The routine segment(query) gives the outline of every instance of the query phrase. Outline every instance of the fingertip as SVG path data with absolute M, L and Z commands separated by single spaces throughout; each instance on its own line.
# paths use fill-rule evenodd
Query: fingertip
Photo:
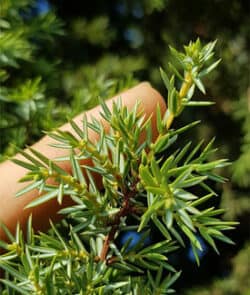
M 141 82 L 136 86 L 141 87 L 148 87 L 152 88 L 152 86 L 150 82 L 146 81 L 143 81 Z

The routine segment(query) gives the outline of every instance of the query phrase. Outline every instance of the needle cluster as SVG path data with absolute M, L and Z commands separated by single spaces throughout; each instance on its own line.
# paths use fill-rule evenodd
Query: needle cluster
M 225 159 L 209 161 L 216 150 L 213 146 L 213 139 L 205 146 L 202 141 L 195 145 L 191 141 L 183 146 L 178 145 L 178 140 L 183 133 L 200 123 L 196 121 L 175 130 L 171 125 L 186 107 L 208 105 L 212 102 L 196 101 L 192 100 L 196 87 L 205 94 L 205 88 L 201 80 L 218 65 L 219 61 L 211 62 L 216 41 L 203 46 L 198 39 L 184 47 L 184 52 L 179 52 L 173 48 L 170 49 L 179 67 L 169 64 L 172 74 L 171 78 L 161 69 L 161 75 L 168 92 L 168 110 L 162 115 L 159 106 L 156 110 L 158 135 L 156 141 L 152 140 L 151 119 L 145 120 L 139 101 L 130 111 L 120 102 L 114 103 L 111 111 L 102 100 L 102 116 L 111 128 L 107 132 L 101 123 L 93 118 L 90 123 L 84 117 L 81 128 L 71 121 L 72 133 L 58 130 L 48 134 L 56 141 L 54 147 L 69 150 L 69 157 L 51 160 L 32 148 L 29 153 L 21 152 L 27 161 L 13 160 L 30 171 L 21 181 L 30 181 L 25 188 L 17 193 L 17 197 L 21 197 L 25 193 L 36 188 L 40 191 L 39 197 L 30 203 L 29 207 L 37 206 L 55 197 L 60 204 L 64 198 L 72 198 L 75 204 L 60 211 L 66 216 L 60 225 L 51 224 L 51 229 L 46 233 L 33 234 L 31 217 L 27 227 L 27 235 L 26 239 L 18 226 L 15 237 L 5 228 L 11 243 L 0 242 L 6 253 L 0 256 L 0 267 L 5 273 L 2 294 L 99 294 L 128 294 L 132 295 L 147 294 L 169 294 L 173 292 L 172 286 L 181 274 L 167 261 L 170 253 L 190 242 L 197 263 L 199 264 L 199 251 L 203 251 L 198 235 L 217 252 L 216 240 L 233 243 L 223 232 L 234 228 L 235 223 L 221 220 L 220 215 L 225 211 L 210 205 L 218 195 L 208 185 L 212 182 L 222 182 L 226 181 L 214 170 L 229 164 Z M 138 243 L 133 243 L 131 238 L 122 244 L 118 241 L 122 234 L 132 230 L 139 232 L 141 237 Z M 58 162 L 67 160 L 71 163 L 72 175 L 59 167 Z M 98 134 L 98 142 L 91 142 L 87 136 L 90 129 Z M 157 232 L 158 239 L 146 243 L 147 238 L 152 235 L 152 231 Z M 92 158 L 92 165 L 82 164 L 83 160 Z

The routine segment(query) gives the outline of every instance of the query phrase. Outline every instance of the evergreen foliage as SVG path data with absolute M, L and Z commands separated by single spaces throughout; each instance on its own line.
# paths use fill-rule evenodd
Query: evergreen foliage
M 1 242 L 1 245 L 7 252 L 1 256 L 0 266 L 5 272 L 3 294 L 149 294 L 169 294 L 173 292 L 172 285 L 180 275 L 168 262 L 168 254 L 180 246 L 185 247 L 184 236 L 188 239 L 197 262 L 199 265 L 199 252 L 203 247 L 197 237 L 198 232 L 218 254 L 215 240 L 221 240 L 227 243 L 234 243 L 222 232 L 233 229 L 235 222 L 223 221 L 218 217 L 225 211 L 203 204 L 217 196 L 206 181 L 224 182 L 224 178 L 215 173 L 214 169 L 228 165 L 226 160 L 209 161 L 210 155 L 214 153 L 213 140 L 204 147 L 200 143 L 190 150 L 191 141 L 180 149 L 171 150 L 180 135 L 200 122 L 193 122 L 176 130 L 172 128 L 173 121 L 186 107 L 212 104 L 208 102 L 191 100 L 196 86 L 203 93 L 206 91 L 201 79 L 217 66 L 218 61 L 211 63 L 215 41 L 202 46 L 199 39 L 184 46 L 184 53 L 170 47 L 172 54 L 181 65 L 183 74 L 173 67 L 173 73 L 170 79 L 162 69 L 161 75 L 168 92 L 168 109 L 162 117 L 159 107 L 157 111 L 157 127 L 159 134 L 156 140 L 152 142 L 151 118 L 145 122 L 143 114 L 139 110 L 139 101 L 130 112 L 121 102 L 114 103 L 111 111 L 102 102 L 102 116 L 112 128 L 106 134 L 102 125 L 94 117 L 90 123 L 84 117 L 82 129 L 71 120 L 73 133 L 58 130 L 48 134 L 58 143 L 52 144 L 56 148 L 62 148 L 70 151 L 70 157 L 51 160 L 30 147 L 30 153 L 20 151 L 28 161 L 12 160 L 30 171 L 21 181 L 30 183 L 26 187 L 17 193 L 17 198 L 35 188 L 39 189 L 41 195 L 27 206 L 37 206 L 55 197 L 60 204 L 65 196 L 71 196 L 76 205 L 60 210 L 68 219 L 59 227 L 51 223 L 51 230 L 47 233 L 34 234 L 32 230 L 32 218 L 27 229 L 27 243 L 21 230 L 17 227 L 16 236 L 12 236 L 5 227 L 6 234 L 10 237 L 10 243 Z M 116 241 L 121 233 L 132 229 L 142 233 L 139 242 L 131 246 L 130 238 L 120 248 Z M 156 228 L 160 241 L 151 241 L 148 247 L 144 244 L 146 237 L 151 235 L 152 226 Z M 71 162 L 73 174 L 69 174 L 56 164 L 64 159 Z M 99 135 L 98 141 L 94 143 L 88 139 L 88 127 Z M 92 174 L 100 175 L 103 189 L 99 188 Z M 88 158 L 93 159 L 93 166 L 82 165 L 81 160 Z M 201 188 L 202 193 L 195 195 L 194 190 L 197 186 Z M 54 179 L 55 185 L 48 184 L 47 179 Z M 181 81 L 181 87 L 177 84 L 178 77 Z M 82 168 L 86 168 L 86 175 L 82 173 Z M 127 222 L 132 218 L 132 226 Z M 147 134 L 143 140 L 142 133 Z
M 1 155 L 13 155 L 14 150 L 12 145 L 22 146 L 41 136 L 39 130 L 44 129 L 51 128 L 53 120 L 49 116 L 52 112 L 54 102 L 52 98 L 48 98 L 47 86 L 43 80 L 44 76 L 50 74 L 51 79 L 55 70 L 54 60 L 52 64 L 46 57 L 46 54 L 41 51 L 42 46 L 51 44 L 54 35 L 62 34 L 62 25 L 53 12 L 51 12 L 33 17 L 32 6 L 33 8 L 34 2 L 25 0 L 17 1 L 1 0 L 0 19 L 0 25 L 1 29 L 0 38 L 0 81 L 1 85 L 0 100 L 1 116 L 0 120 L 1 136 Z
M 78 54 L 77 57 L 82 56 L 81 63 L 90 65 L 90 67 L 95 68 L 96 59 L 102 61 L 107 55 L 119 57 L 122 65 L 124 58 L 134 58 L 143 60 L 141 67 L 137 69 L 136 76 L 152 81 L 162 93 L 167 95 L 160 83 L 158 72 L 158 65 L 162 65 L 166 72 L 170 70 L 168 63 L 172 61 L 167 48 L 169 43 L 178 48 L 189 40 L 199 37 L 204 41 L 218 39 L 218 46 L 223 63 L 206 79 L 207 93 L 208 100 L 211 96 L 216 98 L 216 105 L 210 108 L 199 109 L 199 119 L 204 118 L 196 131 L 191 136 L 207 140 L 214 133 L 221 148 L 218 153 L 234 162 L 231 167 L 223 169 L 223 174 L 228 176 L 232 181 L 213 187 L 215 191 L 222 192 L 221 201 L 221 207 L 227 208 L 226 218 L 233 219 L 237 218 L 241 223 L 233 237 L 237 240 L 237 245 L 234 250 L 223 247 L 220 258 L 216 259 L 218 268 L 214 268 L 210 254 L 204 256 L 200 271 L 195 271 L 186 262 L 186 267 L 191 275 L 184 277 L 179 286 L 181 295 L 185 292 L 182 288 L 195 285 L 199 279 L 206 285 L 210 284 L 212 279 L 230 272 L 230 260 L 244 245 L 249 239 L 250 234 L 249 215 L 249 198 L 250 192 L 249 179 L 248 139 L 249 127 L 249 93 L 250 31 L 250 6 L 248 0 L 237 0 L 227 1 L 207 0 L 200 2 L 195 0 L 161 1 L 122 0 L 105 2 L 100 0 L 90 7 L 85 5 L 71 6 L 64 3 L 63 7 L 69 9 L 66 14 L 60 7 L 58 0 L 53 0 L 59 9 L 59 13 L 67 22 L 70 31 L 76 15 L 92 22 L 100 15 L 104 16 L 108 19 L 109 28 L 113 33 L 113 40 L 108 47 L 103 50 L 100 46 L 90 47 L 87 42 L 83 42 L 84 54 Z M 185 124 L 192 118 L 198 118 L 197 111 L 190 108 L 179 118 L 179 122 Z M 123 70 L 123 66 L 115 69 L 116 75 Z M 162 3 L 151 10 L 151 3 Z M 112 62 L 110 62 L 109 71 L 112 76 Z M 243 286 L 239 282 L 238 291 Z M 72 40 L 77 43 L 79 39 L 76 38 Z M 72 57 L 67 56 L 73 64 Z M 130 71 L 134 71 L 131 64 Z M 87 55 L 89 60 L 84 60 Z M 184 135 L 179 140 L 185 139 Z M 72 71 L 72 77 L 76 77 Z M 243 251 L 249 251 L 247 247 Z
M 62 23 L 52 10 L 45 12 L 36 12 L 36 6 L 38 2 L 31 0 L 12 1 L 4 0 L 0 4 L 0 26 L 1 30 L 0 41 L 0 81 L 1 85 L 0 96 L 0 102 L 1 116 L 0 120 L 1 136 L 0 146 L 1 148 L 0 161 L 15 153 L 14 146 L 23 147 L 34 142 L 41 137 L 41 130 L 49 130 L 65 122 L 65 117 L 71 118 L 83 110 L 95 106 L 98 102 L 98 96 L 109 97 L 121 90 L 134 84 L 134 80 L 128 75 L 119 79 L 105 79 L 108 74 L 104 64 L 103 72 L 107 74 L 96 76 L 96 72 L 89 68 L 79 69 L 79 76 L 87 76 L 84 84 L 78 82 L 65 71 L 63 77 L 71 96 L 74 88 L 72 101 L 62 100 L 58 91 L 60 83 L 60 62 L 54 54 L 57 47 L 55 43 L 55 36 L 60 36 L 64 34 Z
M 211 280 L 218 274 L 219 265 L 225 265 L 222 271 L 228 271 L 228 277 L 234 284 L 234 294 L 247 294 L 249 288 L 243 279 L 248 277 L 248 269 L 240 266 L 242 260 L 234 259 L 233 266 L 242 272 L 242 281 L 235 271 L 229 272 L 228 267 L 229 259 L 237 254 L 248 257 L 250 253 L 249 248 L 243 246 L 249 238 L 249 197 L 250 193 L 249 174 L 249 88 L 250 35 L 249 0 L 205 0 L 201 2 L 180 0 L 176 1 L 170 0 L 91 1 L 90 5 L 84 1 L 77 2 L 50 0 L 50 9 L 42 12 L 37 7 L 38 3 L 48 1 L 18 0 L 0 0 L 0 6 L 0 62 L 1 66 L 0 75 L 1 90 L 0 97 L 0 130 L 1 134 L 0 147 L 1 160 L 15 153 L 14 145 L 22 148 L 27 144 L 31 144 L 42 136 L 41 130 L 49 130 L 64 122 L 66 117 L 71 118 L 76 114 L 97 104 L 99 96 L 106 98 L 135 83 L 132 73 L 140 80 L 145 79 L 152 81 L 163 94 L 167 94 L 160 81 L 158 68 L 161 64 L 165 71 L 170 75 L 172 58 L 168 49 L 168 43 L 180 49 L 182 44 L 199 36 L 204 41 L 218 39 L 218 46 L 222 60 L 221 64 L 209 77 L 205 78 L 207 93 L 205 97 L 196 92 L 195 96 L 205 100 L 215 96 L 216 105 L 210 108 L 199 109 L 199 117 L 196 108 L 187 108 L 174 124 L 177 128 L 190 122 L 190 118 L 203 119 L 192 134 L 192 140 L 208 139 L 215 134 L 220 148 L 216 154 L 215 161 L 220 156 L 234 161 L 232 166 L 223 168 L 222 174 L 233 180 L 220 185 L 210 184 L 215 192 L 222 194 L 221 207 L 227 209 L 225 217 L 229 219 L 239 219 L 241 223 L 233 235 L 237 246 L 229 249 L 220 244 L 221 254 L 216 261 L 218 267 L 206 271 L 206 255 L 202 262 L 200 270 L 193 275 L 190 264 L 186 267 L 195 280 L 188 280 L 184 272 L 179 280 L 179 289 L 198 284 L 200 278 L 210 293 L 228 295 L 228 279 L 211 284 Z M 178 137 L 178 141 L 181 146 L 185 146 L 187 140 L 191 135 L 187 132 Z M 197 289 L 188 292 L 194 294 L 204 292 Z M 65 25 L 56 16 L 52 4 Z M 216 197 L 218 203 L 221 197 Z M 182 289 L 180 295 L 186 292 Z M 185 263 L 181 260 L 181 266 Z

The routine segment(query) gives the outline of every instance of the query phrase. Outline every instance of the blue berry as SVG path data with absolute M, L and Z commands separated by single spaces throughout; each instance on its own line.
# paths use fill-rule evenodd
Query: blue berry
M 127 250 L 131 250 L 132 248 L 138 244 L 142 237 L 142 235 L 145 233 L 139 233 L 136 231 L 131 230 L 129 231 L 128 231 L 121 233 L 120 239 L 120 243 L 122 247 L 130 238 L 130 242 L 128 247 Z M 143 243 L 144 246 L 148 246 L 149 245 L 151 241 L 150 236 L 147 236 Z

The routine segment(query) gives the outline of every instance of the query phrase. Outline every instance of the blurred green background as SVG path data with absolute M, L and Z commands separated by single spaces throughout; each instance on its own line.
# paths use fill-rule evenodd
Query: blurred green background
M 171 59 L 168 47 L 170 45 L 181 49 L 182 45 L 198 37 L 204 42 L 217 39 L 217 57 L 223 58 L 220 66 L 205 82 L 207 89 L 206 97 L 213 100 L 217 103 L 209 108 L 188 109 L 175 124 L 181 125 L 192 120 L 202 119 L 201 126 L 187 135 L 194 141 L 203 138 L 207 141 L 215 135 L 218 148 L 217 156 L 230 159 L 232 166 L 220 172 L 230 180 L 223 185 L 214 188 L 219 194 L 217 205 L 227 209 L 225 219 L 237 219 L 241 224 L 229 235 L 236 242 L 235 246 L 218 245 L 221 252 L 219 257 L 209 250 L 204 254 L 199 270 L 193 262 L 188 250 L 176 254 L 172 259 L 173 264 L 184 270 L 182 276 L 176 285 L 178 295 L 250 295 L 250 289 L 250 122 L 250 0 L 188 0 L 116 0 L 69 1 L 65 0 L 0 0 L 0 80 L 1 84 L 0 99 L 0 161 L 4 160 L 15 153 L 15 146 L 23 147 L 36 141 L 43 135 L 42 130 L 49 130 L 58 126 L 76 114 L 97 104 L 99 96 L 106 98 L 143 80 L 148 80 L 166 97 L 166 92 L 160 79 L 159 70 L 160 65 L 169 72 L 168 63 Z M 198 92 L 196 98 L 204 98 Z

